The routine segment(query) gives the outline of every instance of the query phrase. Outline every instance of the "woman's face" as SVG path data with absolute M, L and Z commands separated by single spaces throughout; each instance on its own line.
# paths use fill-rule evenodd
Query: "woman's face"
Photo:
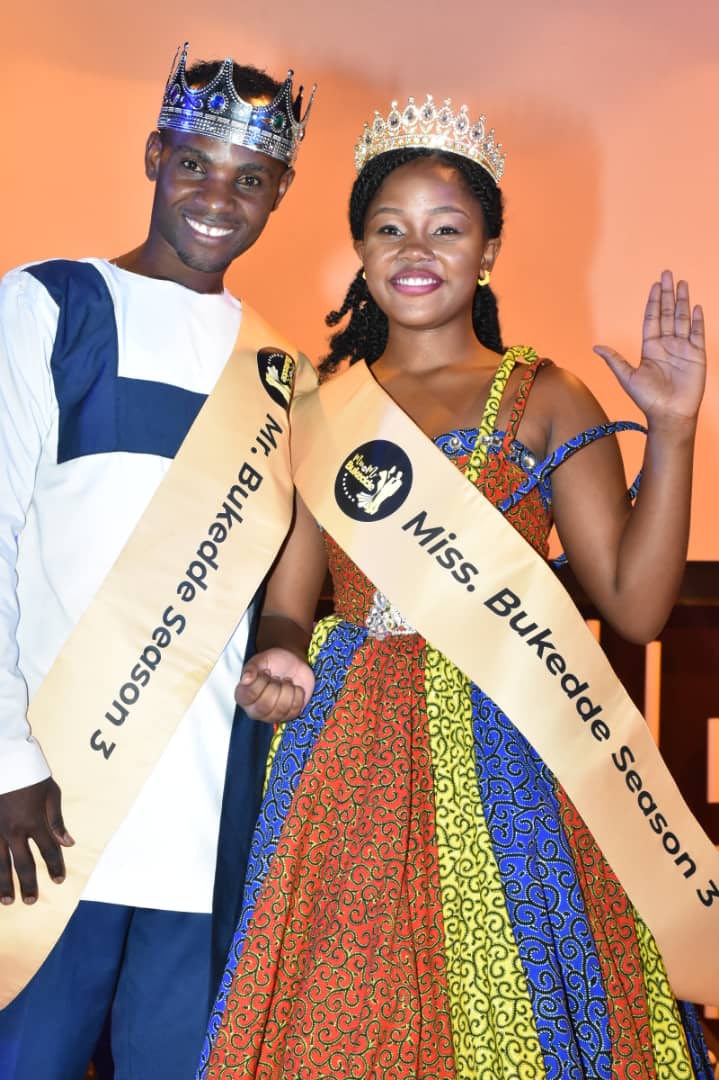
M 363 263 L 369 291 L 391 323 L 414 329 L 432 329 L 470 319 L 478 275 L 484 270 L 491 270 L 500 246 L 499 239 L 488 240 L 482 209 L 462 178 L 453 168 L 434 158 L 419 158 L 394 170 L 384 181 L 367 209 L 363 239 L 354 245 Z

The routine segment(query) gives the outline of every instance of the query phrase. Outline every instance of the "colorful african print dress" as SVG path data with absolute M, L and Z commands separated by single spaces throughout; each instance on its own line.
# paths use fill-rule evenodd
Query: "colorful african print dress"
M 253 842 L 242 915 L 211 1021 L 199 1075 L 204 1080 L 545 1080 L 674 1080 L 712 1077 L 694 1009 L 674 1001 L 657 947 L 569 799 L 537 754 L 495 704 L 405 622 L 330 538 L 325 537 L 337 610 L 317 624 L 311 647 L 317 689 L 303 714 L 276 734 L 263 805 Z M 551 520 L 551 468 L 604 430 L 584 434 L 540 466 L 515 436 L 540 361 L 530 350 L 512 349 L 499 367 L 480 429 L 454 431 L 435 441 L 543 556 Z M 506 432 L 494 430 L 499 402 L 511 369 L 519 362 L 525 366 Z

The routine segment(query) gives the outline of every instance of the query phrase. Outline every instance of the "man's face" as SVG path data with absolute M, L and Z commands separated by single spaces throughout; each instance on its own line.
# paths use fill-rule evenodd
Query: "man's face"
M 146 150 L 146 173 L 156 184 L 148 241 L 154 256 L 161 264 L 164 276 L 195 288 L 198 275 L 221 276 L 233 260 L 247 250 L 259 237 L 271 212 L 279 205 L 294 177 L 293 170 L 267 155 L 208 136 L 166 130 L 161 134 L 155 131 L 149 137 Z

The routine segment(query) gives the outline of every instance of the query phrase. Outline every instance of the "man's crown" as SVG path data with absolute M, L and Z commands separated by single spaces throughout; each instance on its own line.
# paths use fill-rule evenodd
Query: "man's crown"
M 264 153 L 289 165 L 293 165 L 304 134 L 316 87 L 312 91 L 307 108 L 302 118 L 302 87 L 293 103 L 292 70 L 288 71 L 287 78 L 272 102 L 265 105 L 253 105 L 243 100 L 235 89 L 233 81 L 233 60 L 226 57 L 215 76 L 206 86 L 195 88 L 188 86 L 186 80 L 187 42 L 182 49 L 178 48 L 166 87 L 157 127 L 209 136 Z
M 443 150 L 468 158 L 483 167 L 498 185 L 503 175 L 505 154 L 500 152 L 502 143 L 496 143 L 494 129 L 486 130 L 486 117 L 482 114 L 477 121 L 472 122 L 465 104 L 455 113 L 451 107 L 451 99 L 445 99 L 442 105 L 436 106 L 431 95 L 427 95 L 426 102 L 419 107 L 411 96 L 401 112 L 396 101 L 392 101 L 390 111 L 385 119 L 377 110 L 371 124 L 365 123 L 363 133 L 355 148 L 355 165 L 358 173 L 372 158 L 389 151 L 404 148 L 423 148 Z

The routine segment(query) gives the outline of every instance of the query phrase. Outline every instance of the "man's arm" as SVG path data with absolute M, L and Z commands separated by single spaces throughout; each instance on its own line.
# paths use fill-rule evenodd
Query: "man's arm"
M 319 527 L 300 497 L 296 492 L 294 522 L 282 550 L 268 578 L 264 603 L 257 634 L 257 652 L 246 664 L 235 694 L 236 701 L 251 718 L 275 724 L 284 722 L 297 716 L 310 698 L 314 687 L 314 674 L 307 661 L 307 648 L 310 640 L 317 603 L 327 568 L 326 556 Z
M 19 665 L 17 630 L 20 615 L 17 590 L 17 563 L 18 543 L 33 494 L 38 463 L 56 408 L 49 364 L 57 319 L 56 308 L 42 287 L 28 274 L 13 270 L 0 285 L 0 904 L 12 903 L 14 896 L 13 863 L 24 901 L 32 903 L 38 894 L 34 859 L 28 842 L 31 838 L 37 846 L 54 881 L 64 880 L 64 866 L 61 847 L 73 843 L 62 823 L 59 789 L 52 779 L 40 747 L 32 737 L 27 720 L 28 693 Z

